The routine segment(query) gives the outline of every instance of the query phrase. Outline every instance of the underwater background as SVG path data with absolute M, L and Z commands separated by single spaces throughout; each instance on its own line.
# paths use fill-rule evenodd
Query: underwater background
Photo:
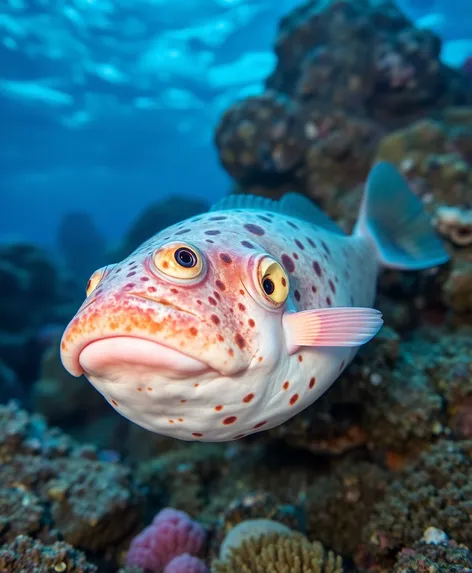
M 385 572 L 464 573 L 472 571 L 472 8 L 471 0 L 276 0 L 2 0 L 0 12 L 0 573 L 101 572 L 144 573 L 294 573 Z M 58 340 L 83 300 L 86 281 L 98 267 L 121 260 L 157 231 L 200 213 L 231 192 L 256 194 L 276 199 L 292 189 L 309 196 L 348 232 L 354 227 L 368 170 L 380 158 L 396 165 L 422 200 L 452 259 L 447 265 L 419 272 L 384 271 L 380 278 L 376 305 L 384 314 L 385 325 L 320 400 L 282 426 L 240 440 L 215 444 L 187 443 L 149 433 L 118 415 L 84 377 L 72 378 L 61 365 Z

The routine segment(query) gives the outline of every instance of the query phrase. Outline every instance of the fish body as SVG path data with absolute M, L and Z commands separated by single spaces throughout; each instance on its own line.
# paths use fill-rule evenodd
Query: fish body
M 372 173 L 374 190 L 364 203 L 355 233 L 348 237 L 306 199 L 292 193 L 279 203 L 247 196 L 231 198 L 208 213 L 186 220 L 155 235 L 120 263 L 101 269 L 92 275 L 87 290 L 89 295 L 63 334 L 61 354 L 65 368 L 75 376 L 84 375 L 119 413 L 148 430 L 184 440 L 227 441 L 278 426 L 314 402 L 325 392 L 354 357 L 360 345 L 368 341 L 382 325 L 380 314 L 373 309 L 378 271 L 391 260 L 395 268 L 422 268 L 444 262 L 448 257 L 439 242 L 425 227 L 424 217 L 409 190 L 421 224 L 409 234 L 411 221 L 399 237 L 382 215 L 386 211 L 374 200 L 386 175 L 395 178 L 393 168 L 384 163 L 383 173 Z M 376 239 L 379 224 L 387 239 Z M 406 202 L 409 214 L 414 208 Z M 401 216 L 395 223 L 401 227 Z

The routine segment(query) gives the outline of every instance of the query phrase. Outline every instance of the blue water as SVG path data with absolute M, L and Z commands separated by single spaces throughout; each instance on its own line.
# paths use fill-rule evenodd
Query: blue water
M 186 195 L 212 202 L 228 192 L 232 182 L 220 166 L 213 142 L 213 130 L 223 112 L 234 100 L 262 90 L 263 81 L 276 63 L 272 50 L 279 18 L 299 3 L 294 0 L 86 0 L 65 1 L 31 0 L 2 0 L 0 14 L 0 239 L 22 238 L 53 248 L 57 242 L 57 229 L 64 215 L 73 210 L 88 210 L 110 244 L 119 240 L 134 218 L 149 204 L 174 194 Z M 443 59 L 457 67 L 472 53 L 472 13 L 469 0 L 399 0 L 400 7 L 420 25 L 433 28 L 444 40 Z

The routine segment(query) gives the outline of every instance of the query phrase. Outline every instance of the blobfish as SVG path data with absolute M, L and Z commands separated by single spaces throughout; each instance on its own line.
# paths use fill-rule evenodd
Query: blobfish
M 84 375 L 117 412 L 147 430 L 180 439 L 214 442 L 234 440 L 278 426 L 315 402 L 333 383 L 353 359 L 360 346 L 368 342 L 382 327 L 382 314 L 373 308 L 378 274 L 385 267 L 406 270 L 424 269 L 445 263 L 449 257 L 423 209 L 422 201 L 411 191 L 402 175 L 390 163 L 380 162 L 372 167 L 366 182 L 358 219 L 352 234 L 347 235 L 309 199 L 297 193 L 287 193 L 278 201 L 247 195 L 229 195 L 204 214 L 189 219 L 157 233 L 124 260 L 97 270 L 91 277 L 86 288 L 87 298 L 67 327 L 60 342 L 63 366 L 74 376 Z

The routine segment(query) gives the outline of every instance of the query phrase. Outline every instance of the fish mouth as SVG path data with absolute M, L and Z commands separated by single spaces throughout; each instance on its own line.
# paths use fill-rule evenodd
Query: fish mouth
M 203 374 L 212 371 L 212 368 L 205 363 L 184 353 L 150 339 L 126 335 L 120 336 L 103 337 L 90 342 L 82 349 L 78 357 L 80 367 L 85 375 L 101 378 L 106 378 L 112 381 L 124 378 L 122 373 L 129 372 L 130 376 L 137 375 L 154 374 L 158 372 L 164 377 L 172 379 L 179 379 Z

